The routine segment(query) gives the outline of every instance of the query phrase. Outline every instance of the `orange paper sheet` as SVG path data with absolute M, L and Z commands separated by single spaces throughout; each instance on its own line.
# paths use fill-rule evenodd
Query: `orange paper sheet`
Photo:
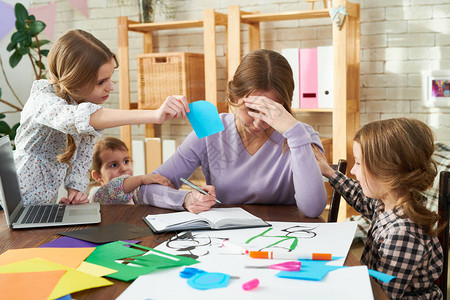
M 0 255 L 0 266 L 37 257 L 59 264 L 76 269 L 96 248 L 25 248 L 23 249 L 11 249 L 7 251 Z
M 72 293 L 92 288 L 112 285 L 113 283 L 108 280 L 85 273 L 66 266 L 38 258 L 34 258 L 29 260 L 21 261 L 1 266 L 0 267 L 0 275 L 28 274 L 32 272 L 43 274 L 45 272 L 57 270 L 61 270 L 65 272 L 56 283 L 50 283 L 44 282 L 37 288 L 43 288 L 46 283 L 45 289 L 47 289 L 49 284 L 51 285 L 50 292 L 46 299 L 56 299 Z M 28 285 L 23 288 L 32 290 L 36 287 L 33 285 Z M 35 299 L 33 298 L 18 298 L 21 299 Z
M 55 286 L 66 271 L 64 270 L 55 270 L 57 271 L 37 272 L 9 273 L 0 274 L 0 285 L 1 289 L 0 298 L 1 300 L 28 299 L 34 299 L 38 300 L 43 299 L 48 299 Z

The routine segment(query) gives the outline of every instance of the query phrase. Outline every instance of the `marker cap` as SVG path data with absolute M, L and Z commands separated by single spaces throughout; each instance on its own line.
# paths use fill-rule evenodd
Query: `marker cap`
M 273 258 L 269 256 L 270 252 L 264 251 L 250 251 L 249 256 L 252 258 L 262 258 L 264 259 Z
M 242 288 L 247 291 L 250 290 L 254 289 L 254 288 L 258 287 L 259 283 L 259 280 L 255 278 L 256 279 L 251 280 L 247 282 L 242 285 Z
M 315 260 L 325 260 L 330 261 L 332 260 L 332 256 L 331 253 L 313 253 L 312 255 L 312 259 Z

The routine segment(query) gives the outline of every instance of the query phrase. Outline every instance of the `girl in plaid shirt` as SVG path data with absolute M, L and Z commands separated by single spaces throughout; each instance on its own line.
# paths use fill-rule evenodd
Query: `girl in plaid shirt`
M 443 299 L 442 292 L 434 283 L 443 271 L 443 250 L 437 236 L 440 229 L 435 226 L 440 216 L 425 207 L 426 199 L 419 194 L 431 187 L 437 173 L 435 161 L 431 158 L 434 150 L 433 134 L 430 128 L 422 122 L 414 119 L 398 118 L 369 123 L 358 130 L 354 138 L 353 150 L 356 163 L 351 170 L 357 181 L 350 178 L 330 167 L 321 151 L 313 149 L 322 173 L 329 181 L 333 188 L 337 189 L 347 202 L 363 215 L 369 218 L 371 222 L 365 247 L 360 261 L 372 269 L 395 276 L 388 284 L 377 280 L 391 299 Z

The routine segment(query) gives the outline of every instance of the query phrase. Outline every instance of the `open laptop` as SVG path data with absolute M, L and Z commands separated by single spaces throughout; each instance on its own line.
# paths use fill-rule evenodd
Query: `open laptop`
M 25 206 L 24 207 L 19 188 L 19 183 L 16 171 L 14 159 L 9 137 L 0 138 L 0 198 L 8 226 L 13 229 L 73 225 L 99 223 L 101 219 L 99 203 L 93 203 L 77 205 L 51 204 L 44 204 Z

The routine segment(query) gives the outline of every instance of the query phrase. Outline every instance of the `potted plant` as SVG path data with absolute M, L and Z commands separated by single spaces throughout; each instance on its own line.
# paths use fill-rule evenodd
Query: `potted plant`
M 11 35 L 11 40 L 7 47 L 7 51 L 12 52 L 9 58 L 9 64 L 12 68 L 16 67 L 21 60 L 23 56 L 27 56 L 31 63 L 36 80 L 45 78 L 46 69 L 42 59 L 48 55 L 49 50 L 41 47 L 51 42 L 48 40 L 40 40 L 38 36 L 44 29 L 46 25 L 41 21 L 36 20 L 34 15 L 29 15 L 25 7 L 20 3 L 16 3 L 14 7 L 14 13 L 16 18 L 15 27 L 16 31 Z M 2 99 L 1 87 L 0 90 L 0 102 L 7 105 L 14 110 L 0 113 L 0 137 L 8 135 L 13 142 L 19 123 L 10 126 L 4 121 L 5 113 L 16 113 L 22 111 L 23 104 L 17 96 L 8 80 L 0 57 L 0 65 L 6 82 L 16 99 L 19 105 L 15 105 L 10 101 Z

